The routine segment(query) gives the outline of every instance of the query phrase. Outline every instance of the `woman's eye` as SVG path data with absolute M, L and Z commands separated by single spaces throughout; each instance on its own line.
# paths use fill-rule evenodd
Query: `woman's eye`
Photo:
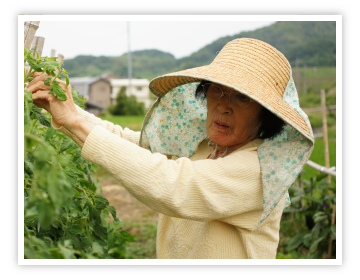
M 221 93 L 222 92 L 221 88 L 217 86 L 214 86 L 210 89 L 214 92 L 217 93 Z
M 249 100 L 249 97 L 245 96 L 247 95 L 240 94 L 236 94 L 235 97 L 236 99 L 241 101 L 245 101 Z

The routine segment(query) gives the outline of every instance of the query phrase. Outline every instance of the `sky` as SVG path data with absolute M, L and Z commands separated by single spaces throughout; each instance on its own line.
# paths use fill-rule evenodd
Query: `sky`
M 40 25 L 35 36 L 45 37 L 45 41 L 42 56 L 50 56 L 51 49 L 55 49 L 55 55 L 62 54 L 65 59 L 75 58 L 78 55 L 109 56 L 119 56 L 127 52 L 129 47 L 128 32 L 128 27 L 130 30 L 130 47 L 131 51 L 150 49 L 155 49 L 171 53 L 177 58 L 187 56 L 218 39 L 222 37 L 239 33 L 242 31 L 254 30 L 274 23 L 276 21 L 65 21 L 40 21 Z M 60 36 L 55 30 L 60 30 L 64 36 Z

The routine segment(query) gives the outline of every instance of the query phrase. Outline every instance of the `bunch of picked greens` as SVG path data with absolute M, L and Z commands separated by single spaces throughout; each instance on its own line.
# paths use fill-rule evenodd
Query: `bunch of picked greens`
M 127 258 L 126 242 L 134 242 L 134 237 L 124 230 L 122 222 L 116 215 L 115 207 L 109 205 L 108 200 L 101 195 L 101 188 L 98 183 L 93 180 L 92 173 L 98 167 L 81 158 L 81 150 L 72 140 L 56 130 L 51 125 L 49 113 L 44 112 L 33 104 L 31 92 L 25 90 L 24 99 L 24 259 L 83 258 Z M 24 86 L 34 78 L 31 77 L 35 72 L 46 73 L 51 76 L 44 81 L 52 88 L 50 92 L 62 100 L 66 100 L 66 95 L 56 79 L 61 79 L 60 75 L 65 76 L 67 86 L 69 82 L 67 72 L 61 68 L 61 62 L 56 61 L 56 58 L 41 57 L 35 58 L 32 54 L 32 50 L 24 50 L 24 63 L 29 63 L 30 69 L 24 76 Z M 77 91 L 71 90 L 75 103 L 82 107 L 85 99 L 78 96 Z

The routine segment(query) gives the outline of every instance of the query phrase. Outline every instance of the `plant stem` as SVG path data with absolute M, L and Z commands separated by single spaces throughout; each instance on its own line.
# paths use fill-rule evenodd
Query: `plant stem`
M 34 128 L 36 123 L 37 123 L 38 119 L 34 119 L 33 121 L 32 119 L 31 127 L 29 133 L 31 134 Z

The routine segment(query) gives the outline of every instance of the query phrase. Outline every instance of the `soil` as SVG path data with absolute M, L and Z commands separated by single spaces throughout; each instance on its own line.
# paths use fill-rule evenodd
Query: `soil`
M 95 177 L 98 179 L 103 192 L 103 196 L 108 199 L 111 206 L 115 207 L 118 217 L 124 222 L 128 221 L 134 223 L 144 223 L 152 221 L 157 223 L 159 214 L 142 203 L 135 198 L 115 179 L 111 177 L 97 176 Z

